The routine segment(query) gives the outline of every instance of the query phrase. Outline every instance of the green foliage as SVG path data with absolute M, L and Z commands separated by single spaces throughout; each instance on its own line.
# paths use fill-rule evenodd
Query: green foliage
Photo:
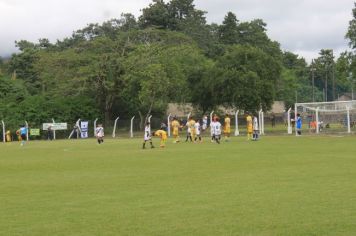
M 355 49 L 356 47 L 356 3 L 354 3 L 354 8 L 352 10 L 352 15 L 353 17 L 351 21 L 350 19 L 348 30 L 345 37 L 348 39 L 349 39 L 349 44 L 352 49 Z
M 231 12 L 227 12 L 229 13 L 226 15 L 222 24 L 219 28 L 219 38 L 221 42 L 221 43 L 229 45 L 236 44 L 239 42 L 240 35 L 239 34 L 238 21 L 235 14 Z
M 219 98 L 220 104 L 224 104 L 233 107 L 248 111 L 255 111 L 261 108 L 267 110 L 270 108 L 274 100 L 276 79 L 279 78 L 281 69 L 279 62 L 269 55 L 257 48 L 249 46 L 234 46 L 229 49 L 225 55 L 218 60 L 216 67 L 217 78 L 215 82 L 217 87 L 216 91 Z
M 266 24 L 261 18 L 246 22 L 239 21 L 234 13 L 228 11 L 222 24 L 207 24 L 204 11 L 197 9 L 193 0 L 173 0 L 169 1 L 153 0 L 137 20 L 131 13 L 123 14 L 117 19 L 112 19 L 101 24 L 92 23 L 81 29 L 75 31 L 71 36 L 53 43 L 44 37 L 36 43 L 21 40 L 15 43 L 21 52 L 12 56 L 11 60 L 0 65 L 0 76 L 12 77 L 15 81 L 7 79 L 0 89 L 7 92 L 6 104 L 17 104 L 11 107 L 3 105 L 5 101 L 1 101 L 1 111 L 8 113 L 18 113 L 16 106 L 30 112 L 29 118 L 36 121 L 54 118 L 61 120 L 75 120 L 79 111 L 72 113 L 73 108 L 67 101 L 75 99 L 84 100 L 83 109 L 92 105 L 91 114 L 109 122 L 118 115 L 122 116 L 140 115 L 142 120 L 150 113 L 159 116 L 164 114 L 168 103 L 192 103 L 196 109 L 204 113 L 221 105 L 252 111 L 262 108 L 267 111 L 275 100 L 283 100 L 289 107 L 296 101 L 308 101 L 312 100 L 311 69 L 315 69 L 315 97 L 317 101 L 323 100 L 323 88 L 327 91 L 329 100 L 335 99 L 337 95 L 349 91 L 353 81 L 350 72 L 356 73 L 354 56 L 347 52 L 335 62 L 332 50 L 322 50 L 319 57 L 311 67 L 304 60 L 289 52 L 282 52 L 279 44 L 268 37 Z M 55 113 L 46 104 L 51 101 L 64 112 Z M 34 111 L 41 108 L 50 110 L 34 114 L 30 109 L 32 101 Z M 352 38 L 352 20 L 348 35 Z M 15 119 L 24 119 L 20 116 Z

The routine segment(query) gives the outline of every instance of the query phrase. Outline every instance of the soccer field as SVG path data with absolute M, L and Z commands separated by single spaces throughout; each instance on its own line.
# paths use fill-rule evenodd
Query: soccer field
M 219 145 L 208 142 L 201 144 L 182 143 L 174 145 L 170 139 L 165 149 L 141 150 L 141 139 L 106 140 L 100 147 L 93 139 L 81 141 L 31 142 L 21 148 L 18 143 L 0 144 L 0 235 L 52 235 L 199 235 L 356 235 L 356 137 L 293 137 L 263 137 L 259 142 L 247 142 L 244 137 L 235 138 L 230 142 Z M 155 138 L 156 147 L 159 140 Z

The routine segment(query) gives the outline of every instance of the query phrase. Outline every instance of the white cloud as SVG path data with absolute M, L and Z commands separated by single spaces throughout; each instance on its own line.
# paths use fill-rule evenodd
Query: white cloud
M 281 43 L 282 48 L 299 54 L 309 60 L 317 56 L 321 48 L 329 48 L 339 52 L 347 49 L 347 41 L 343 38 L 346 33 L 354 2 L 353 0 L 273 0 L 195 0 L 197 8 L 208 11 L 207 17 L 209 22 L 221 23 L 228 10 L 234 12 L 240 20 L 245 21 L 260 18 L 267 22 L 268 33 L 271 38 Z M 0 0 L 0 55 L 7 55 L 15 50 L 13 41 L 23 39 L 36 41 L 40 38 L 48 38 L 52 41 L 71 35 L 74 30 L 79 29 L 90 23 L 102 22 L 111 18 L 119 17 L 122 12 L 129 12 L 138 16 L 141 9 L 147 6 L 151 1 L 147 0 L 47 0 Z

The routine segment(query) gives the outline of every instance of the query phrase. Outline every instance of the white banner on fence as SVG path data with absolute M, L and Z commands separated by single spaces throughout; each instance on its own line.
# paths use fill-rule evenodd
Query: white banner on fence
M 67 123 L 43 123 L 42 128 L 44 130 L 48 130 L 48 129 L 50 126 L 52 130 L 67 130 Z
M 86 139 L 84 138 L 88 138 L 88 130 L 89 122 L 87 121 L 81 121 L 81 125 L 80 123 L 81 129 L 81 138 Z

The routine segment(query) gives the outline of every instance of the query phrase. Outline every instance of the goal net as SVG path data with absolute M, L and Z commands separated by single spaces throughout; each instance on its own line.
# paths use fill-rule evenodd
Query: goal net
M 298 113 L 301 116 L 303 125 L 302 126 L 302 133 L 319 134 L 325 133 L 326 134 L 341 134 L 352 133 L 356 132 L 356 101 L 355 100 L 351 101 L 324 102 L 312 103 L 295 103 L 295 114 L 292 115 L 292 119 L 296 119 Z

